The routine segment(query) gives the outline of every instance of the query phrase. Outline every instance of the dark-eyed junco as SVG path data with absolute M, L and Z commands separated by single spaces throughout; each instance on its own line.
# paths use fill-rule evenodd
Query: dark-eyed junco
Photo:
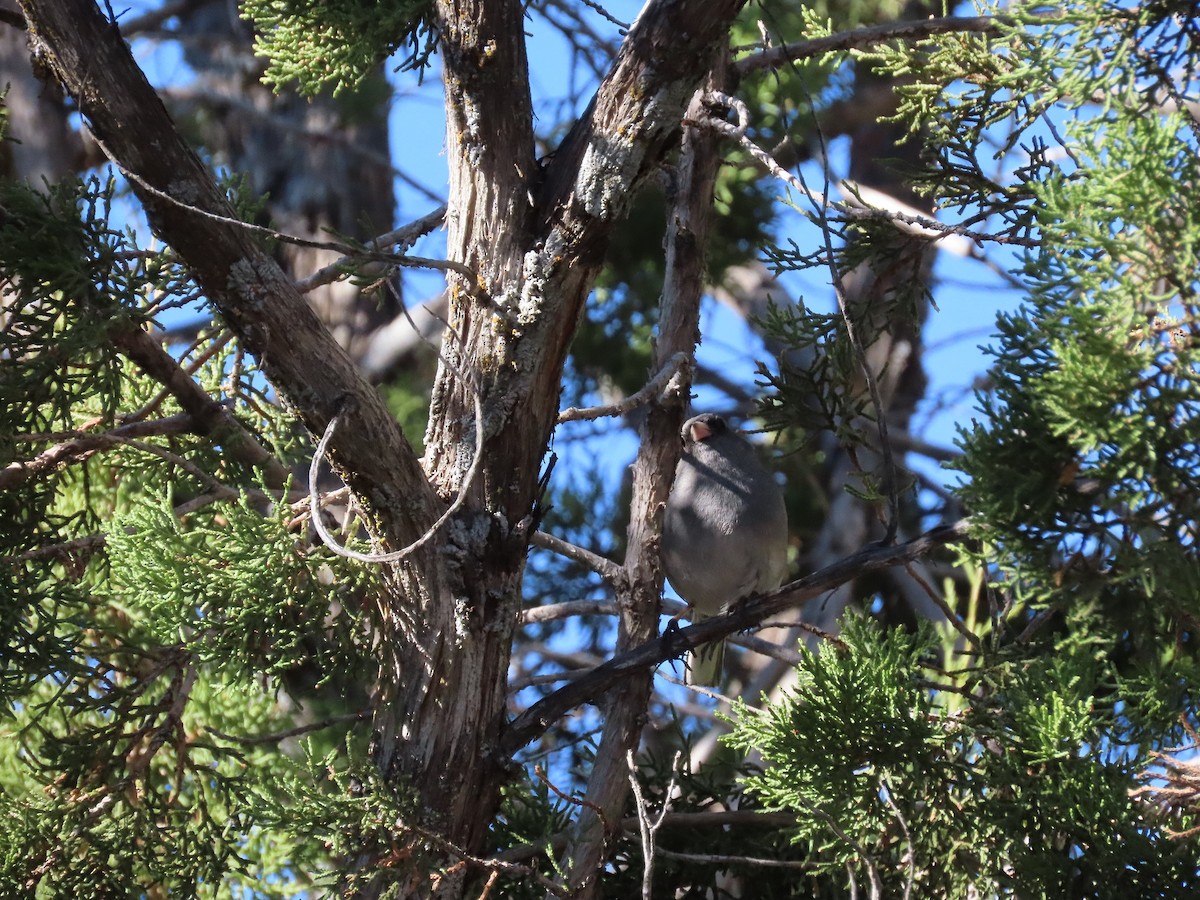
M 718 415 L 709 413 L 693 417 L 684 424 L 681 434 L 684 446 L 665 511 L 662 560 L 671 585 L 694 610 L 694 621 L 721 613 L 738 600 L 779 587 L 787 572 L 788 524 L 782 493 L 773 475 L 762 465 L 753 446 Z M 691 684 L 718 686 L 723 672 L 723 640 L 698 649 L 689 660 L 688 680 Z

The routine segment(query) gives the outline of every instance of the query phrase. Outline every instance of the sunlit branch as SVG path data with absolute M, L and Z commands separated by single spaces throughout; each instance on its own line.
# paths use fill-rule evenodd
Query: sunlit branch
M 689 358 L 686 353 L 679 352 L 670 357 L 663 366 L 645 386 L 635 393 L 615 404 L 584 408 L 571 407 L 559 413 L 558 422 L 562 423 L 581 420 L 592 420 L 603 417 L 621 416 L 640 406 L 655 400 L 663 391 L 674 376 L 688 364 Z
M 779 66 L 789 62 L 813 58 L 832 52 L 860 49 L 893 40 L 919 40 L 946 33 L 973 33 L 991 35 L 1000 33 L 1001 26 L 1013 21 L 1005 17 L 989 16 L 962 17 L 950 16 L 864 27 L 823 37 L 795 42 L 768 49 L 737 61 L 733 66 L 739 76 Z
M 962 519 L 950 525 L 940 527 L 908 542 L 886 546 L 874 545 L 768 594 L 746 601 L 727 613 L 663 635 L 623 653 L 536 703 L 512 721 L 500 741 L 499 750 L 507 757 L 534 739 L 570 710 L 595 699 L 620 680 L 654 667 L 701 645 L 750 628 L 769 617 L 820 595 L 868 573 L 920 559 L 949 544 L 964 540 L 969 535 L 970 519 Z

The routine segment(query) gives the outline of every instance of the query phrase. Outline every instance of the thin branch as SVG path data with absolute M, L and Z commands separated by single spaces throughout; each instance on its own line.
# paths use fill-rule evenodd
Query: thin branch
M 768 594 L 748 600 L 726 614 L 660 636 L 617 656 L 536 703 L 515 718 L 500 739 L 499 752 L 504 756 L 510 756 L 533 740 L 568 711 L 595 699 L 621 680 L 680 656 L 698 646 L 750 628 L 767 618 L 872 572 L 920 559 L 948 544 L 966 539 L 970 529 L 970 519 L 962 519 L 950 525 L 940 527 L 906 543 L 888 546 L 874 545 Z
M 690 363 L 687 353 L 679 352 L 671 356 L 662 367 L 646 385 L 635 393 L 617 403 L 605 406 L 582 408 L 571 407 L 561 412 L 558 417 L 558 424 L 581 420 L 592 420 L 603 417 L 621 416 L 658 398 L 673 377 Z
M 629 772 L 629 783 L 634 797 L 636 814 L 639 830 L 643 859 L 642 896 L 643 900 L 651 900 L 652 896 L 654 849 L 654 831 L 651 826 L 640 784 L 637 777 L 637 768 L 632 750 L 628 750 L 626 755 Z
M 524 610 L 521 617 L 521 624 L 532 624 L 585 615 L 619 615 L 619 608 L 614 601 L 584 600 L 558 603 Z M 802 659 L 802 655 L 797 651 L 745 633 L 728 636 L 728 642 L 795 667 Z M 599 660 L 584 661 L 576 654 L 564 661 L 577 667 L 573 670 L 522 678 L 509 684 L 510 694 L 529 686 L 570 680 L 592 672 L 601 664 Z M 820 629 L 802 622 L 783 624 L 766 621 L 753 628 L 784 627 L 799 628 L 822 638 L 839 647 L 845 647 L 841 640 Z M 707 687 L 687 683 L 683 680 L 669 677 L 660 672 L 658 676 L 687 689 L 727 704 L 731 704 L 731 698 Z M 685 612 L 688 608 L 681 603 L 678 612 Z M 553 661 L 564 662 L 563 656 L 555 656 Z M 664 604 L 671 602 L 664 598 Z
M 807 633 L 842 650 L 847 649 L 844 641 L 836 635 L 811 624 L 801 621 L 768 622 L 761 623 L 758 627 L 765 628 L 775 627 L 791 629 L 798 629 Z
M 605 834 L 612 834 L 610 824 L 604 814 L 603 810 L 595 804 L 590 802 L 585 798 L 571 795 L 564 792 L 548 778 L 543 768 L 539 765 L 535 765 L 534 774 L 544 785 L 563 801 L 574 805 L 589 809 L 598 816 L 604 827 Z
M 976 651 L 982 651 L 980 638 L 968 629 L 962 619 L 949 605 L 943 596 L 930 585 L 926 579 L 910 564 L 906 564 L 904 568 L 909 575 L 923 590 L 941 611 L 955 629 L 968 643 Z
M 162 4 L 161 8 L 132 17 L 121 19 L 117 22 L 123 35 L 129 36 L 142 32 L 152 31 L 161 27 L 168 19 L 190 11 L 195 5 L 194 0 L 176 0 Z
M 224 328 L 206 331 L 201 327 L 189 346 L 174 356 L 178 359 L 180 371 L 193 378 L 201 367 L 233 340 L 233 334 Z M 141 408 L 122 416 L 124 422 L 140 420 L 156 411 L 167 398 L 173 394 L 169 387 L 165 387 Z M 189 359 L 190 355 L 195 352 L 204 341 L 212 338 L 212 344 L 196 357 Z M 162 335 L 169 344 L 171 338 L 169 332 Z M 232 395 L 236 391 L 230 390 L 226 392 Z M 231 378 L 230 383 L 237 384 Z
M 877 218 L 885 213 L 897 229 L 911 235 L 940 242 L 939 248 L 962 258 L 977 259 L 979 240 L 966 236 L 973 233 L 964 225 L 949 225 L 930 218 L 923 210 L 912 206 L 881 190 L 848 180 L 840 180 L 835 185 L 844 198 L 838 210 L 848 214 L 856 214 L 860 218 Z
M 757 827 L 791 828 L 797 824 L 797 815 L 785 812 L 762 812 L 746 810 L 717 810 L 708 812 L 671 812 L 661 817 L 661 827 L 691 831 L 698 828 Z M 513 861 L 525 859 L 554 850 L 562 850 L 568 839 L 567 833 L 558 833 L 543 841 L 515 847 L 498 854 L 499 859 Z M 637 817 L 625 817 L 618 823 L 622 831 L 630 831 L 638 826 Z
M 889 512 L 886 523 L 886 543 L 894 542 L 899 523 L 899 501 L 896 468 L 888 435 L 887 417 L 877 379 L 868 359 L 866 350 L 854 320 L 849 311 L 841 273 L 836 266 L 831 234 L 827 219 L 829 178 L 828 167 L 824 170 L 826 181 L 824 193 L 818 196 L 808 189 L 802 178 L 794 178 L 771 160 L 772 171 L 784 173 L 788 183 L 798 185 L 813 202 L 824 243 L 827 263 L 835 295 L 847 335 L 867 386 L 869 396 L 876 413 L 876 420 L 889 503 Z M 725 127 L 717 129 L 733 137 L 744 145 L 755 146 L 746 134 L 749 123 L 749 113 L 745 104 L 737 98 L 723 93 L 711 92 L 708 97 L 712 103 L 722 105 L 737 112 L 739 124 L 735 127 L 711 117 L 709 121 L 715 128 L 718 123 Z M 817 133 L 823 147 L 825 138 L 818 127 Z
M 812 862 L 801 860 L 781 860 L 737 855 L 703 854 L 686 853 L 658 848 L 657 853 L 666 859 L 708 865 L 730 866 L 738 865 L 767 868 L 779 868 L 812 871 L 816 864 Z
M 661 827 L 669 809 L 670 799 L 674 795 L 677 772 L 681 751 L 676 751 L 671 766 L 672 774 L 668 785 L 663 793 L 664 801 L 658 817 L 654 822 L 650 821 L 649 814 L 637 776 L 637 768 L 632 749 L 625 754 L 629 771 L 629 781 L 635 800 L 636 815 L 641 839 L 644 863 L 642 885 L 642 900 L 652 900 L 653 894 L 652 886 L 656 839 L 657 832 Z
M 96 133 L 92 132 L 90 136 L 115 168 L 130 182 L 156 198 L 192 215 L 204 218 L 222 225 L 243 230 L 255 235 L 279 242 L 310 249 L 325 250 L 343 253 L 352 258 L 378 258 L 343 241 L 321 241 L 297 236 L 275 229 L 247 222 L 235 216 L 210 211 L 179 199 L 167 192 L 156 187 L 124 164 Z M 419 259 L 411 264 L 421 267 L 437 267 L 466 272 L 469 277 L 475 277 L 473 270 L 450 261 L 435 261 Z M 386 260 L 404 263 L 404 256 L 386 256 Z
M 247 222 L 236 217 L 208 211 L 178 199 L 150 184 L 136 173 L 126 168 L 94 133 L 92 138 L 116 168 L 129 180 L 157 198 L 170 203 L 191 214 L 198 215 L 224 225 L 242 229 L 257 235 L 288 244 L 305 248 L 332 251 L 344 254 L 341 259 L 366 259 L 419 268 L 427 268 L 458 273 L 467 279 L 473 296 L 482 294 L 479 276 L 473 269 L 459 262 L 408 256 L 401 254 L 386 254 L 358 248 L 343 241 L 317 241 Z M 297 290 L 305 292 L 337 278 L 322 275 L 326 280 L 314 284 L 310 287 L 301 288 L 302 281 L 296 284 Z M 327 266 L 318 273 L 327 272 Z
M 1014 21 L 1008 16 L 985 16 L 967 17 L 950 16 L 864 27 L 823 37 L 796 42 L 768 49 L 734 63 L 733 68 L 741 76 L 795 61 L 816 57 L 832 52 L 860 49 L 892 40 L 922 40 L 939 34 L 956 33 L 999 34 L 1002 27 Z
M 246 746 L 252 746 L 277 743 L 283 740 L 349 722 L 363 721 L 370 717 L 368 712 L 354 712 L 340 715 L 277 732 L 249 737 L 237 736 L 226 733 L 210 726 L 205 726 L 208 732 L 224 740 Z
M 169 391 L 184 411 L 195 418 L 198 433 L 203 434 L 249 468 L 261 469 L 268 484 L 273 487 L 282 487 L 290 476 L 287 470 L 234 415 L 227 405 L 209 395 L 151 335 L 136 325 L 132 324 L 110 331 L 111 340 L 123 354 Z
M 730 637 L 729 642 L 765 656 L 783 662 L 789 666 L 794 667 L 800 663 L 804 658 L 802 654 L 792 647 L 780 646 L 770 641 L 749 635 L 735 635 Z
M 553 552 L 580 564 L 597 573 L 608 582 L 614 584 L 618 583 L 626 576 L 623 567 L 598 554 L 544 532 L 538 531 L 531 536 L 530 541 L 533 545 Z
M 491 894 L 492 889 L 499 879 L 500 871 L 493 869 L 490 873 L 486 882 L 477 900 L 488 900 Z
M 852 847 L 866 865 L 871 886 L 870 900 L 879 900 L 882 896 L 882 884 L 877 866 L 874 859 L 862 844 L 851 837 L 837 823 L 832 816 L 817 806 L 808 802 L 802 797 L 796 796 L 799 803 L 812 814 L 823 820 L 829 829 L 840 839 Z
M 579 601 L 569 601 L 528 608 L 521 612 L 521 624 L 537 624 L 576 616 L 591 615 L 617 615 L 619 610 L 615 602 L 606 600 L 583 600 Z
M 891 787 L 886 778 L 881 774 L 880 784 L 884 794 L 885 801 L 891 809 L 904 835 L 907 846 L 906 858 L 908 865 L 908 871 L 906 879 L 903 900 L 909 900 L 916 877 L 914 845 L 907 821 L 895 801 Z
M 375 237 L 366 243 L 367 253 L 377 253 L 387 246 L 400 245 L 405 251 L 414 244 L 418 238 L 432 231 L 444 222 L 447 206 L 443 205 L 424 216 L 406 225 Z M 363 256 L 362 252 L 351 251 L 332 263 L 317 270 L 305 278 L 296 282 L 296 287 L 299 292 L 306 293 L 344 277 L 348 267 Z
M 836 186 L 846 199 L 842 201 L 830 201 L 828 197 L 817 193 L 777 163 L 771 155 L 757 146 L 745 133 L 745 127 L 709 116 L 689 123 L 712 129 L 737 141 L 742 148 L 766 168 L 768 172 L 788 185 L 820 209 L 829 208 L 850 219 L 879 219 L 889 221 L 907 233 L 933 241 L 941 241 L 961 237 L 977 243 L 987 242 L 1035 248 L 1041 245 L 1038 240 L 1011 235 L 980 232 L 961 226 L 943 223 L 910 210 L 898 201 L 887 199 L 887 195 L 848 181 L 839 181 Z M 730 105 L 731 109 L 745 108 L 745 104 L 733 96 L 712 94 L 713 99 Z M 866 196 L 888 205 L 883 207 L 870 204 Z M 956 255 L 966 255 L 961 248 L 955 248 Z
M 582 0 L 583 4 L 611 23 L 617 26 L 620 30 L 620 34 L 624 34 L 630 29 L 631 25 L 615 17 L 601 4 L 595 0 Z
M 437 833 L 408 822 L 400 822 L 398 827 L 411 832 L 465 862 L 492 872 L 499 872 L 519 878 L 527 878 L 532 880 L 549 893 L 555 896 L 564 897 L 568 896 L 567 892 L 561 887 L 535 869 L 515 862 L 507 861 L 498 857 L 486 858 L 475 856 Z
M 197 422 L 188 412 L 156 420 L 129 423 L 105 432 L 68 432 L 52 435 L 18 435 L 13 439 L 19 443 L 50 439 L 65 440 L 43 451 L 31 460 L 14 461 L 0 470 L 0 490 L 6 490 L 38 477 L 42 477 L 73 462 L 85 459 L 100 450 L 129 443 L 136 438 L 183 434 L 196 430 Z
M 11 564 L 42 559 L 59 558 L 68 560 L 78 555 L 89 556 L 104 547 L 107 541 L 103 534 L 95 534 L 62 542 L 39 547 L 16 554 L 0 556 L 0 562 Z

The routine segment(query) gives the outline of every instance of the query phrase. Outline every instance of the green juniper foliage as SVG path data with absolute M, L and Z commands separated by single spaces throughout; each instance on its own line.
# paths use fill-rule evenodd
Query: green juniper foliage
M 241 12 L 256 28 L 256 50 L 270 61 L 263 81 L 278 88 L 294 82 L 303 96 L 312 96 L 330 87 L 336 93 L 355 88 L 386 59 L 407 46 L 407 54 L 400 63 L 399 69 L 423 69 L 428 63 L 437 43 L 430 0 L 404 0 L 382 3 L 365 0 L 245 0 Z
M 932 896 L 982 895 L 1120 897 L 1200 897 L 1200 858 L 1194 840 L 1177 838 L 1196 824 L 1194 795 L 1182 790 L 1163 810 L 1136 800 L 1164 750 L 1195 746 L 1196 624 L 1200 617 L 1200 559 L 1196 544 L 1200 497 L 1200 361 L 1197 356 L 1196 248 L 1200 229 L 1191 188 L 1200 177 L 1200 136 L 1181 103 L 1195 96 L 1197 22 L 1167 3 L 1131 8 L 1095 1 L 1028 15 L 1010 9 L 992 36 L 954 35 L 856 53 L 861 64 L 910 73 L 896 120 L 910 123 L 929 164 L 918 180 L 933 200 L 994 240 L 1021 248 L 1012 272 L 1027 291 L 1023 307 L 998 319 L 989 384 L 978 396 L 979 417 L 961 432 L 960 494 L 979 541 L 963 553 L 991 584 L 957 606 L 978 637 L 972 646 L 948 630 L 936 669 L 927 666 L 930 641 L 848 625 L 843 649 L 806 655 L 797 691 L 760 714 L 741 709 L 732 743 L 763 754 L 767 771 L 745 784 L 772 807 L 797 813 L 795 837 L 829 873 L 850 865 L 861 889 L 873 866 L 886 891 Z M 838 316 L 776 310 L 766 325 L 796 352 L 771 381 L 776 393 L 768 413 L 778 424 L 829 428 L 854 438 L 845 422 L 871 412 L 865 394 L 842 394 L 853 364 Z M 881 235 L 850 216 L 833 217 L 855 246 L 855 254 L 780 250 L 770 256 L 780 268 L 827 266 L 843 271 L 882 252 L 868 249 Z M 995 178 L 1014 154 L 1024 158 L 1008 181 Z M 949 693 L 930 687 L 954 671 Z
M 715 807 L 764 815 L 754 824 L 696 828 L 668 818 L 659 834 L 654 896 L 707 896 L 802 897 L 1200 897 L 1196 771 L 1200 562 L 1196 548 L 1200 471 L 1197 269 L 1200 136 L 1194 117 L 1200 22 L 1188 4 L 1080 2 L 1068 7 L 1006 7 L 987 29 L 878 43 L 746 77 L 736 89 L 754 111 L 753 140 L 796 162 L 825 149 L 808 119 L 847 100 L 857 72 L 896 78 L 898 113 L 923 161 L 905 176 L 1023 288 L 1024 303 L 997 321 L 989 378 L 959 439 L 957 495 L 975 530 L 941 589 L 960 624 L 889 629 L 863 613 L 801 657 L 794 687 L 776 699 L 744 697 L 715 761 L 693 771 L 686 759 L 703 725 L 682 711 L 648 741 L 635 769 L 651 812 L 700 813 Z M 161 324 L 162 311 L 203 300 L 180 259 L 111 224 L 112 184 L 66 180 L 42 192 L 0 183 L 0 287 L 4 292 L 0 385 L 0 691 L 0 896 L 295 896 L 333 890 L 359 856 L 371 856 L 399 880 L 441 854 L 433 836 L 402 859 L 392 849 L 414 819 L 406 784 L 381 777 L 370 759 L 365 697 L 379 647 L 362 608 L 378 591 L 375 569 L 338 558 L 310 539 L 303 495 L 239 461 L 227 443 L 172 426 L 179 404 L 117 348 L 117 338 Z M 436 41 L 429 2 L 251 0 L 242 11 L 256 25 L 270 83 L 308 93 L 353 87 L 399 49 L 410 67 L 424 66 Z M 841 312 L 811 298 L 761 323 L 784 354 L 777 374 L 765 368 L 768 424 L 878 450 L 873 408 Z M 581 406 L 592 389 L 614 384 L 626 395 L 644 382 L 660 281 L 661 198 L 648 195 L 614 250 L 574 349 L 565 396 Z M 833 283 L 863 265 L 897 287 L 849 314 L 865 345 L 918 315 L 931 238 L 898 230 L 886 216 L 802 207 L 824 236 L 764 251 L 777 271 L 808 270 Z M 604 714 L 587 708 L 516 759 L 488 850 L 547 849 L 520 858 L 552 878 L 563 874 L 562 837 L 580 804 L 556 786 L 586 779 Z M 199 386 L 285 466 L 300 464 L 310 447 L 237 342 L 217 320 L 171 350 Z M 749 261 L 769 230 L 773 191 L 738 147 L 716 188 L 722 219 L 712 271 Z M 779 44 L 888 20 L 912 6 L 888 1 L 814 6 L 768 3 L 749 9 L 732 42 L 758 42 L 760 19 Z M 597 534 L 596 518 L 617 518 L 598 468 L 550 497 L 549 529 L 618 558 L 620 538 Z M 637 829 L 613 827 L 600 892 L 613 898 L 638 895 L 645 861 Z M 530 599 L 609 599 L 598 576 L 534 558 L 526 576 Z M 426 414 L 409 387 L 392 388 L 406 425 L 418 430 Z M 508 874 L 501 897 L 545 896 L 544 887 Z M 60 466 L 53 454 L 98 434 L 111 435 Z M 871 470 L 859 492 L 878 502 L 890 485 Z M 563 632 L 538 622 L 521 635 L 547 644 Z M 597 616 L 575 630 L 591 640 L 610 627 Z M 156 429 L 121 439 L 121 426 L 154 422 Z M 532 679 L 529 693 L 550 692 L 558 682 Z M 865 608 L 875 599 L 866 580 L 856 586 Z
M 207 439 L 168 427 L 104 443 L 81 464 L 37 470 L 4 486 L 0 683 L 7 711 L 0 725 L 0 895 L 81 896 L 125 896 L 142 888 L 214 897 L 236 884 L 274 883 L 263 895 L 290 896 L 329 874 L 330 850 L 379 817 L 386 793 L 338 806 L 355 757 L 342 741 L 363 698 L 342 689 L 364 682 L 367 640 L 356 605 L 376 573 L 313 547 L 288 498 L 291 489 L 270 489 Z M 142 329 L 153 312 L 195 300 L 196 288 L 169 253 L 146 250 L 109 224 L 114 185 L 62 182 L 43 194 L 12 183 L 0 186 L 0 270 L 7 293 L 0 389 L 4 462 L 31 459 L 130 421 L 172 422 L 180 410 L 158 385 L 117 354 L 113 336 Z M 184 355 L 200 385 L 227 402 L 242 425 L 284 459 L 298 458 L 296 429 L 266 393 L 260 375 L 215 322 Z M 297 774 L 296 748 L 269 735 L 311 724 L 311 752 L 330 758 Z
M 1028 655 L 1002 651 L 965 681 L 971 692 L 967 708 L 953 712 L 930 683 L 935 636 L 926 628 L 914 635 L 882 628 L 862 618 L 848 620 L 840 642 L 805 654 L 796 688 L 760 712 L 739 704 L 729 745 L 762 754 L 765 771 L 745 779 L 745 790 L 769 809 L 796 813 L 792 839 L 815 872 L 856 872 L 859 884 L 880 883 L 886 895 L 948 896 L 1095 897 L 1196 897 L 1198 852 L 1193 843 L 1167 841 L 1128 794 L 1144 730 L 1128 727 L 1147 713 L 1131 700 L 1119 714 L 1096 698 L 1117 688 L 1114 665 L 1093 644 L 1077 636 L 1058 642 L 1053 654 Z

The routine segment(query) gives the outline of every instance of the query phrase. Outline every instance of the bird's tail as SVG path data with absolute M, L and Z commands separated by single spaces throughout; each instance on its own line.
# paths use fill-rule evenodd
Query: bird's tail
M 723 664 L 725 641 L 721 639 L 702 645 L 688 655 L 685 682 L 690 685 L 703 686 L 716 688 L 721 686 L 724 668 Z M 698 613 L 693 613 L 693 624 L 706 617 Z

